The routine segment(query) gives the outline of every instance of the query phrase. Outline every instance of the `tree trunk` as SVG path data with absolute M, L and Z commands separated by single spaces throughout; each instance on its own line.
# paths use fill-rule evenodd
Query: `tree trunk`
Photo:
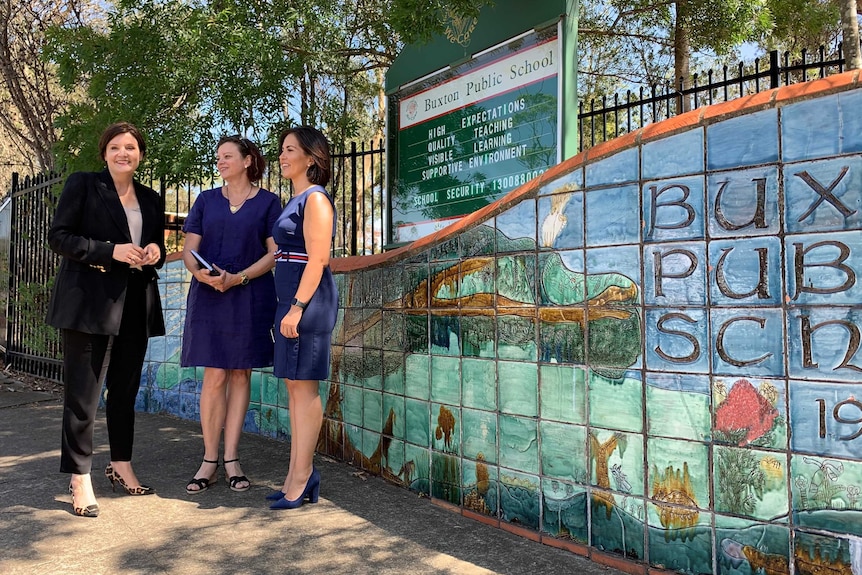
M 687 0 L 676 0 L 675 4 L 676 10 L 676 15 L 674 27 L 674 91 L 687 86 L 690 75 L 690 39 L 687 14 Z M 682 113 L 691 110 L 691 103 L 688 97 L 679 95 L 677 99 L 677 112 Z
M 858 69 L 862 68 L 862 55 L 860 55 L 860 42 L 858 21 L 857 16 L 858 2 L 854 0 L 841 0 L 840 4 L 843 33 L 842 44 L 846 65 L 846 69 Z

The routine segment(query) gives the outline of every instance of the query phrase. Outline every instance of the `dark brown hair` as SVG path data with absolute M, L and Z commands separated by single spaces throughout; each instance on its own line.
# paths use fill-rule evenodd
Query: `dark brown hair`
M 232 135 L 230 136 L 224 136 L 219 139 L 216 149 L 220 148 L 224 143 L 233 143 L 237 146 L 243 158 L 247 157 L 251 157 L 251 162 L 246 171 L 250 182 L 258 182 L 263 175 L 265 164 L 262 154 L 256 144 L 250 140 L 239 135 Z
M 280 153 L 287 136 L 293 134 L 297 139 L 302 150 L 313 159 L 314 164 L 308 168 L 306 174 L 310 182 L 324 187 L 328 184 L 331 174 L 331 163 L 329 145 L 325 136 L 317 129 L 307 126 L 287 128 L 280 136 L 278 149 Z
M 100 136 L 99 145 L 100 158 L 104 161 L 108 145 L 110 141 L 119 135 L 126 133 L 130 134 L 136 139 L 142 158 L 146 155 L 146 143 L 142 135 L 136 126 L 128 122 L 117 122 L 107 127 Z

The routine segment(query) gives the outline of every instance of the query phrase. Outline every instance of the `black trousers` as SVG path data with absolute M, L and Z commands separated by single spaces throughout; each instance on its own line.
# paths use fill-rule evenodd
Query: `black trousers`
M 107 390 L 106 403 L 106 418 L 112 461 L 130 461 L 133 447 L 135 412 L 134 407 L 141 380 L 142 367 L 147 347 L 145 285 L 142 274 L 132 273 L 129 280 L 119 333 L 115 336 L 91 334 L 69 329 L 62 330 L 64 350 L 64 405 L 61 447 L 61 473 L 89 474 L 92 464 L 94 423 L 102 387 L 103 375 Z

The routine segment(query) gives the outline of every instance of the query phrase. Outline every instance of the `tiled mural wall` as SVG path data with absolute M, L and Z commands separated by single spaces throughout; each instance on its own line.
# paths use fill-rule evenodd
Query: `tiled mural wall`
M 651 567 L 686 573 L 756 574 L 862 574 L 862 280 L 862 89 L 846 76 L 691 113 L 618 140 L 565 163 L 491 207 L 432 237 L 384 256 L 333 262 L 342 298 L 333 351 L 332 381 L 321 382 L 326 418 L 319 450 L 504 528 L 608 562 L 618 556 L 632 573 Z M 142 391 L 139 408 L 195 418 L 201 373 L 178 368 L 180 332 L 152 341 L 147 385 Z M 247 430 L 285 439 L 289 420 L 284 386 L 268 372 L 255 373 Z M 169 324 L 181 329 L 187 276 L 176 261 L 162 280 Z

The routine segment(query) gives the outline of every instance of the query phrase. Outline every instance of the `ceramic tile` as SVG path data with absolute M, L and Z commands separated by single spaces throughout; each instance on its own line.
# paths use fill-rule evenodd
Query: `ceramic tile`
M 411 352 L 420 353 L 429 353 L 430 348 L 429 325 L 429 318 L 428 314 L 420 312 L 411 314 L 405 317 L 406 338 L 406 350 Z
M 540 415 L 543 420 L 551 420 L 579 424 L 587 423 L 586 410 L 586 388 L 587 370 L 583 368 L 550 364 L 542 364 L 540 368 Z
M 634 185 L 629 185 L 616 188 L 593 190 L 588 189 L 585 196 L 586 230 L 586 245 L 590 247 L 600 247 L 612 245 L 620 245 L 637 243 L 640 239 L 641 221 L 640 198 L 638 187 Z
M 362 416 L 363 398 L 363 391 L 361 388 L 349 385 L 342 385 L 341 391 L 342 395 L 342 419 L 345 424 L 361 427 L 363 420 Z
M 648 503 L 648 537 L 650 565 L 660 569 L 693 575 L 712 573 L 713 555 L 711 521 L 710 515 L 693 510 L 681 510 L 672 506 Z
M 641 249 L 637 246 L 622 246 L 620 247 L 587 249 L 586 254 L 586 266 L 588 277 L 595 276 L 601 276 L 595 282 L 594 290 L 589 288 L 592 286 L 587 286 L 587 298 L 594 296 L 595 288 L 601 289 L 602 280 L 611 279 L 622 285 L 636 286 L 640 284 L 641 272 Z M 609 277 L 599 274 L 611 274 Z
M 502 520 L 533 530 L 539 530 L 540 488 L 539 478 L 533 475 L 500 469 L 500 511 Z
M 381 313 L 380 329 L 382 334 L 380 347 L 384 350 L 389 351 L 402 351 L 405 347 L 405 321 L 404 317 L 400 311 L 396 312 L 384 310 Z
M 405 359 L 405 395 L 408 397 L 427 400 L 430 399 L 430 386 L 431 360 L 430 356 L 417 354 L 408 354 Z
M 788 310 L 787 316 L 789 377 L 804 379 L 820 379 L 853 382 L 859 382 L 859 372 L 862 361 L 857 353 L 860 333 L 862 329 L 862 309 L 826 306 L 792 308 Z
M 735 117 L 707 126 L 706 131 L 707 169 L 713 170 L 747 166 L 777 161 L 778 157 L 778 116 L 776 110 L 771 109 Z
M 405 454 L 405 468 L 402 478 L 405 484 L 413 491 L 427 495 L 430 495 L 430 484 L 431 470 L 430 449 L 419 447 L 406 442 L 404 446 Z
M 713 454 L 713 476 L 716 511 L 763 520 L 770 520 L 776 517 L 784 516 L 788 514 L 787 476 L 787 458 L 782 454 L 760 451 L 754 449 L 720 446 L 715 446 Z
M 685 305 L 704 306 L 707 301 L 707 273 L 706 242 L 675 242 L 671 243 L 645 245 L 643 257 L 644 271 L 644 297 L 646 305 L 677 306 Z
M 382 402 L 383 403 L 382 393 L 376 391 L 366 390 L 362 390 L 362 427 L 367 430 L 373 431 L 378 434 L 382 432 L 383 414 Z
M 430 447 L 431 441 L 430 423 L 431 421 L 431 405 L 429 402 L 411 399 L 405 399 L 405 423 L 406 427 L 405 440 L 409 442 L 425 448 Z
M 383 352 L 383 390 L 387 392 L 401 395 L 405 395 L 405 353 Z
M 791 458 L 791 485 L 794 514 L 793 519 L 796 524 L 807 529 L 829 530 L 834 532 L 851 534 L 858 537 L 862 535 L 862 465 L 857 461 L 841 460 L 828 457 L 815 457 L 793 454 Z
M 382 396 L 382 410 L 383 422 L 382 433 L 385 435 L 405 439 L 405 398 L 402 396 L 385 393 Z
M 686 174 L 702 172 L 704 168 L 704 161 L 703 154 L 696 152 L 704 150 L 704 131 L 700 127 L 659 140 L 646 143 L 642 147 L 642 158 L 641 177 L 645 179 L 652 179 L 670 177 L 681 174 Z
M 499 408 L 501 413 L 536 417 L 538 413 L 538 369 L 536 363 L 499 361 L 497 365 L 499 384 Z
M 457 505 L 461 506 L 461 461 L 458 457 L 442 453 L 436 451 L 432 451 L 431 458 L 431 496 L 448 502 Z
M 780 305 L 784 290 L 783 277 L 781 271 L 781 244 L 779 238 L 765 237 L 761 238 L 724 240 L 711 241 L 708 245 L 709 263 L 708 269 L 709 277 L 708 281 L 710 302 L 716 306 L 776 306 Z
M 495 355 L 495 332 L 494 311 L 489 309 L 485 312 L 488 315 L 468 316 L 461 318 L 461 334 L 462 338 L 461 345 L 461 355 L 465 357 L 476 357 L 493 358 Z
M 696 240 L 705 238 L 705 185 L 703 176 L 693 176 L 691 177 L 660 180 L 645 183 L 642 188 L 643 221 L 644 229 L 644 242 L 665 242 L 679 240 Z
M 431 400 L 452 405 L 460 405 L 461 384 L 460 363 L 460 359 L 456 357 L 431 356 Z
M 464 358 L 461 365 L 462 384 L 462 402 L 465 407 L 494 411 L 497 406 L 497 387 L 496 362 L 487 360 Z
M 564 191 L 566 192 L 538 198 L 538 230 L 539 248 L 567 249 L 584 247 L 584 194 L 580 191 Z
M 791 165 L 784 168 L 785 208 L 786 230 L 790 233 L 804 233 L 855 230 L 862 229 L 862 155 L 817 161 Z
M 630 511 L 633 505 L 635 509 L 643 507 L 643 500 L 638 498 L 626 498 L 627 509 L 621 507 L 623 498 L 602 490 L 593 490 L 591 494 L 591 539 L 590 544 L 599 550 L 608 553 L 620 555 L 630 560 L 640 560 L 645 557 L 644 538 L 644 521 Z
M 361 378 L 362 386 L 369 389 L 382 390 L 383 384 L 383 373 L 382 352 L 377 349 L 371 349 L 365 348 L 362 355 Z
M 589 393 L 590 425 L 623 431 L 643 432 L 643 397 L 644 389 L 642 377 L 638 372 L 630 372 L 620 380 L 612 380 L 591 371 L 589 377 Z
M 456 260 L 460 257 L 459 243 L 459 239 L 457 237 L 440 242 L 428 250 L 428 257 L 431 262 L 441 261 Z
M 783 314 L 781 309 L 765 308 L 741 308 L 719 309 L 713 308 L 710 313 L 713 373 L 720 375 L 772 376 L 776 377 L 785 375 L 784 360 Z
M 461 410 L 462 424 L 462 452 L 464 457 L 493 464 L 497 462 L 498 441 L 497 436 L 497 413 L 464 408 Z
M 714 421 L 713 438 L 715 442 L 739 446 L 753 446 L 777 449 L 787 449 L 788 421 L 786 407 L 787 394 L 785 381 L 781 379 L 729 378 L 714 377 L 712 388 L 714 407 Z
M 518 204 L 496 217 L 496 229 L 503 237 L 512 240 L 524 240 L 535 247 L 537 239 L 536 225 L 537 226 L 536 204 L 535 200 L 529 199 Z M 518 246 L 500 242 L 498 237 L 497 253 L 501 253 L 509 251 L 519 251 Z
M 598 161 L 587 165 L 585 173 L 587 187 L 593 188 L 599 186 L 636 181 L 638 174 L 638 148 L 630 148 Z
M 633 307 L 621 308 L 599 307 L 589 309 L 590 316 L 594 318 L 589 321 L 587 362 L 593 372 L 619 383 L 625 376 L 627 368 L 642 368 L 640 359 L 642 348 L 640 325 L 641 321 L 639 310 Z
M 521 317 L 522 310 L 514 309 L 498 308 L 496 323 L 497 357 L 501 359 L 536 361 L 538 354 L 538 347 L 535 336 L 536 330 L 536 322 L 534 317 Z M 493 349 L 493 343 L 489 346 Z
M 433 449 L 439 451 L 453 454 L 460 455 L 461 451 L 461 409 L 435 403 L 431 403 L 431 428 L 433 429 L 431 443 Z
M 460 346 L 460 316 L 442 312 L 432 312 L 430 319 L 430 327 L 429 336 L 431 353 L 435 355 L 460 356 L 461 351 Z
M 491 220 L 463 233 L 459 236 L 460 240 L 460 252 L 465 257 L 493 255 L 495 248 L 495 238 L 496 230 L 493 218 Z
M 539 190 L 538 195 L 541 196 L 551 195 L 583 188 L 584 182 L 583 168 L 577 168 L 561 176 L 556 179 L 543 184 Z
M 548 477 L 581 484 L 588 484 L 587 455 L 587 432 L 584 426 L 552 422 L 540 421 L 539 425 L 541 458 L 541 475 Z
M 542 532 L 557 538 L 571 540 L 584 544 L 588 543 L 589 523 L 587 509 L 588 494 L 585 487 L 552 479 L 543 478 L 541 483 L 542 489 Z
M 719 575 L 741 575 L 745 573 L 754 574 L 758 569 L 762 569 L 768 565 L 775 575 L 789 575 L 790 541 L 790 531 L 786 526 L 758 523 L 743 519 L 715 514 L 716 530 L 716 561 Z
M 791 438 L 791 451 L 811 454 L 821 457 L 843 457 L 859 459 L 862 428 L 862 385 L 858 380 L 853 383 L 839 383 L 793 380 L 789 381 L 790 426 L 793 431 Z
M 588 280 L 585 274 L 585 252 L 581 250 L 567 250 L 557 252 L 540 254 L 538 262 L 539 301 L 542 305 L 569 306 L 584 302 Z
M 537 421 L 533 419 L 506 415 L 500 415 L 498 419 L 499 433 L 499 462 L 501 466 L 514 470 L 534 474 L 539 472 L 538 433 Z
M 644 485 L 643 472 L 644 458 L 643 437 L 640 435 L 596 428 L 591 428 L 588 435 L 591 465 L 591 475 L 590 482 L 593 486 L 609 491 L 613 490 L 623 497 L 644 495 Z
M 700 375 L 646 372 L 646 418 L 649 435 L 694 440 L 709 440 L 711 435 L 710 400 L 710 382 L 708 376 Z
M 382 452 L 381 465 L 383 471 L 387 477 L 396 477 L 405 487 L 403 475 L 407 469 L 405 457 L 405 443 L 396 439 L 388 440 L 388 447 Z
M 781 229 L 782 223 L 779 214 L 779 197 L 778 190 L 779 170 L 777 166 L 762 167 L 711 173 L 707 177 L 708 200 L 707 205 L 707 228 L 711 238 L 735 236 L 753 236 L 776 235 Z
M 380 460 L 370 457 L 381 448 L 382 442 L 382 437 L 379 432 L 366 429 L 361 430 L 362 444 L 362 456 L 360 466 L 365 470 L 378 475 L 381 473 Z
M 792 305 L 816 304 L 858 304 L 862 295 L 862 282 L 857 280 L 857 276 L 862 267 L 862 235 L 857 232 L 840 232 L 828 234 L 816 234 L 796 236 L 785 240 L 785 251 L 787 275 L 787 296 Z
M 646 348 L 646 366 L 648 370 L 697 373 L 708 373 L 709 350 L 703 348 L 707 341 L 707 319 L 705 310 L 694 308 L 680 310 L 672 308 L 646 309 L 645 328 L 645 339 L 651 343 Z
M 708 448 L 704 443 L 660 438 L 648 438 L 647 445 L 648 479 L 650 487 L 649 498 L 658 504 L 671 503 L 685 507 L 705 509 L 710 508 L 709 467 Z
M 842 573 L 852 573 L 858 563 L 857 541 L 844 538 L 821 535 L 799 531 L 795 531 L 793 564 L 796 573 L 802 574 L 823 572 Z
M 462 473 L 463 505 L 465 509 L 488 516 L 496 518 L 499 508 L 499 470 L 496 466 L 488 465 L 481 461 L 471 461 L 464 458 L 461 463 Z
M 528 254 L 513 256 L 508 256 L 497 258 L 497 268 L 496 275 L 497 279 L 496 298 L 498 307 L 509 307 L 523 305 L 535 304 L 537 300 L 537 259 L 535 255 Z
M 851 91 L 794 103 L 781 108 L 782 155 L 785 162 L 815 158 L 862 151 L 862 119 L 858 113 L 862 106 L 862 90 Z

